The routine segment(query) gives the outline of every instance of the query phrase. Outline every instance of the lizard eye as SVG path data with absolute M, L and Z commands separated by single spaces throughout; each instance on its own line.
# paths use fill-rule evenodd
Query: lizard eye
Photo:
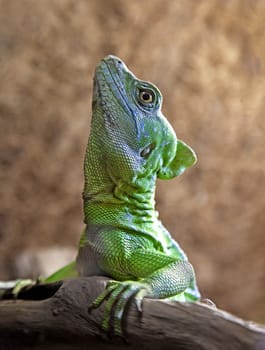
M 154 102 L 155 100 L 155 95 L 153 91 L 149 89 L 140 89 L 139 92 L 139 102 L 142 104 L 149 104 Z
M 160 92 L 155 86 L 148 82 L 144 81 L 140 81 L 136 80 L 135 83 L 135 89 L 133 92 L 132 96 L 135 101 L 137 105 L 142 111 L 146 112 L 150 112 L 158 109 L 161 105 L 162 101 L 162 97 Z

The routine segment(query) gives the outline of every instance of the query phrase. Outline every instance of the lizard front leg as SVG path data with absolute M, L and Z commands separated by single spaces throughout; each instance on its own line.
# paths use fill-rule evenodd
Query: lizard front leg
M 123 333 L 122 326 L 125 310 L 129 304 L 131 300 L 135 301 L 139 312 L 142 312 L 142 301 L 144 297 L 156 298 L 161 299 L 177 295 L 184 292 L 191 284 L 193 279 L 193 270 L 191 264 L 185 261 L 176 261 L 150 275 L 150 276 L 133 281 L 129 280 L 125 281 L 110 281 L 107 286 L 106 290 L 95 300 L 91 307 L 93 308 L 97 307 L 106 300 L 105 310 L 103 318 L 102 327 L 108 333 L 112 332 L 116 335 L 122 336 Z M 146 261 L 148 261 L 148 256 Z
M 107 285 L 106 290 L 92 303 L 91 308 L 95 308 L 105 302 L 105 307 L 102 325 L 102 328 L 109 333 L 113 332 L 116 335 L 122 335 L 122 324 L 124 316 L 124 312 L 131 300 L 135 300 L 139 311 L 141 311 L 141 304 L 144 297 L 159 298 L 166 298 L 177 295 L 184 292 L 189 287 L 191 287 L 194 279 L 194 273 L 191 264 L 187 261 L 181 260 L 173 256 L 166 255 L 165 253 L 155 249 L 154 241 L 138 234 L 127 233 L 119 230 L 104 230 L 97 234 L 93 243 L 88 243 L 94 252 L 100 267 L 107 275 L 119 281 L 110 281 Z

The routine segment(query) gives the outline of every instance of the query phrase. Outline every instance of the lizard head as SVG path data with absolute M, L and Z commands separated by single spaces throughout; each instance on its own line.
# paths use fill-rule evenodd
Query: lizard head
M 107 56 L 97 66 L 94 79 L 93 102 L 93 116 L 92 125 L 101 141 L 101 147 L 105 162 L 111 177 L 115 179 L 121 178 L 131 182 L 139 180 L 139 178 L 156 177 L 163 179 L 168 179 L 179 175 L 188 167 L 196 162 L 196 157 L 192 149 L 183 142 L 177 139 L 175 132 L 161 111 L 162 101 L 162 95 L 158 88 L 152 83 L 138 79 L 126 66 L 120 59 L 114 56 Z

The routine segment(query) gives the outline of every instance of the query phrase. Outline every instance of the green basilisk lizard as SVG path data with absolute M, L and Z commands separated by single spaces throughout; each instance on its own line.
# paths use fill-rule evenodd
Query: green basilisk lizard
M 77 275 L 84 276 L 98 275 L 112 277 L 112 281 L 108 282 L 105 291 L 92 303 L 94 308 L 105 302 L 105 310 L 102 326 L 105 331 L 112 331 L 118 335 L 122 334 L 122 320 L 127 303 L 131 300 L 135 300 L 140 311 L 143 297 L 160 298 L 173 298 L 180 301 L 195 301 L 200 299 L 200 294 L 197 288 L 193 269 L 183 251 L 159 220 L 155 207 L 155 198 L 156 179 L 169 179 L 181 175 L 184 170 L 196 162 L 196 156 L 192 149 L 176 137 L 175 133 L 161 111 L 162 95 L 156 86 L 146 81 L 139 80 L 120 59 L 114 56 L 107 56 L 98 65 L 95 72 L 93 93 L 91 130 L 86 151 L 84 165 L 84 176 L 85 180 L 83 196 L 84 204 L 85 229 L 81 238 L 77 260 L 48 278 L 44 282 L 50 282 Z

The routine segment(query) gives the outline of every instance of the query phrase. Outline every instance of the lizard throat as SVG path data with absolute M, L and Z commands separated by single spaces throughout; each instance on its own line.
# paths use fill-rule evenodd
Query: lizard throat
M 120 182 L 119 184 L 112 188 L 112 191 L 108 192 L 103 192 L 91 194 L 83 193 L 85 222 L 87 224 L 108 225 L 122 228 L 131 229 L 139 231 L 139 227 L 144 226 L 148 224 L 152 225 L 157 219 L 157 214 L 155 210 L 155 202 L 154 198 L 155 190 L 155 186 L 153 186 L 152 191 L 150 188 L 145 192 L 137 190 L 136 188 Z

